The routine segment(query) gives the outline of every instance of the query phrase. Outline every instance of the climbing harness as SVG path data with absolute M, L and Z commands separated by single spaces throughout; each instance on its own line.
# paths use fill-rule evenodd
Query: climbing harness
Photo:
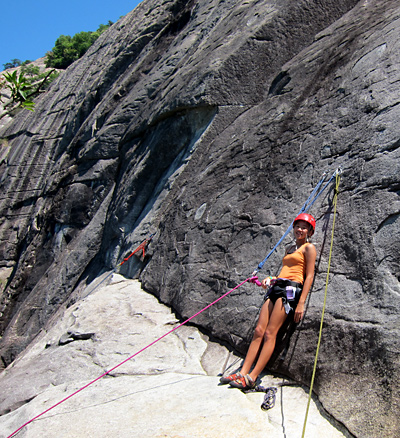
M 336 215 L 337 199 L 339 190 L 340 178 L 340 173 L 336 173 L 336 183 L 334 196 L 333 203 L 334 209 L 332 226 L 331 235 L 331 240 L 328 264 L 323 305 L 320 326 L 319 334 L 314 364 L 310 387 L 308 400 L 305 417 L 302 434 L 301 438 L 304 438 L 305 434 L 306 426 L 308 415 L 312 394 L 316 371 L 318 357 L 321 341 L 324 316 L 326 305 L 328 284 L 329 282 L 330 268 L 332 255 Z
M 326 185 L 322 186 L 324 182 L 326 177 L 326 173 L 324 173 L 314 189 L 300 210 L 296 217 L 302 213 L 307 212 L 333 180 L 336 177 L 342 173 L 342 169 L 339 167 L 325 184 Z M 280 244 L 293 228 L 293 221 L 292 221 L 285 233 L 273 248 L 267 255 L 263 261 L 259 263 L 258 267 L 253 271 L 252 276 L 253 278 L 259 270 L 261 270 L 266 262 Z

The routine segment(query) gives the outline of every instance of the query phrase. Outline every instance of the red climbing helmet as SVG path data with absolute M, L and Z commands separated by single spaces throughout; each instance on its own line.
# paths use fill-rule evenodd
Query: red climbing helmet
M 310 236 L 314 233 L 316 224 L 316 222 L 313 216 L 307 213 L 301 213 L 294 219 L 293 226 L 297 221 L 302 220 L 306 222 L 311 225 L 312 229 L 309 231 L 311 231 Z

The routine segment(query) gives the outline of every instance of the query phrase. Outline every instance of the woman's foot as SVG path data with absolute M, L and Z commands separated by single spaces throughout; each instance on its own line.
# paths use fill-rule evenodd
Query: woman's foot
M 256 382 L 251 378 L 249 374 L 245 375 L 247 376 L 241 376 L 234 380 L 233 379 L 230 383 L 229 382 L 230 386 L 244 390 L 252 389 L 256 386 Z
M 220 378 L 220 383 L 223 384 L 227 384 L 232 382 L 239 378 L 243 377 L 241 373 L 237 372 L 239 373 L 234 373 L 228 376 L 224 376 Z

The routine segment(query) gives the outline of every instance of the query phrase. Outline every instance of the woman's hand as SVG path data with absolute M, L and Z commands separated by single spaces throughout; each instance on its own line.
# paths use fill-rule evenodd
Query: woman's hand
M 271 279 L 270 277 L 266 277 L 266 278 L 262 280 L 261 284 L 264 289 L 267 289 L 269 287 Z
M 301 303 L 299 302 L 296 307 L 294 317 L 294 321 L 295 323 L 299 323 L 302 319 L 304 314 L 304 303 Z
M 273 277 L 269 276 L 262 280 L 261 284 L 264 289 L 266 289 L 268 288 L 275 283 L 276 279 L 276 277 Z

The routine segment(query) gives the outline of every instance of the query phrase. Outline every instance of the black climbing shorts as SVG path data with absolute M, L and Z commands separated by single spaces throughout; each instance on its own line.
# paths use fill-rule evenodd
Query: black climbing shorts
M 274 284 L 270 287 L 264 297 L 264 300 L 270 299 L 275 305 L 277 299 L 281 298 L 287 314 L 292 310 L 294 311 L 298 303 L 301 293 L 303 287 L 301 283 L 294 282 L 290 280 L 284 279 L 277 279 Z

